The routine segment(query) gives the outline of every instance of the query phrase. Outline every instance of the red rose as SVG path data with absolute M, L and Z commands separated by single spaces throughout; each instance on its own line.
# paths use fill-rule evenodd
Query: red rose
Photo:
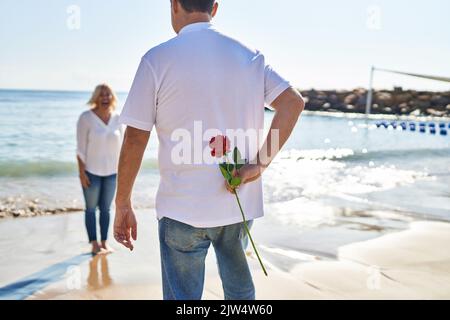
M 223 176 L 226 180 L 228 185 L 233 188 L 233 192 L 236 198 L 240 211 L 242 215 L 244 227 L 259 261 L 265 275 L 268 275 L 249 230 L 246 219 L 245 214 L 242 208 L 238 194 L 237 188 L 242 184 L 242 179 L 238 176 L 234 176 L 235 168 L 237 169 L 242 166 L 239 162 L 241 161 L 241 154 L 236 146 L 233 152 L 233 157 L 234 163 L 229 162 L 226 156 L 223 160 L 224 162 L 219 165 L 220 171 Z M 220 158 L 230 152 L 230 141 L 228 137 L 222 135 L 218 135 L 210 140 L 209 145 L 212 150 L 211 153 L 212 157 Z
M 226 153 L 230 152 L 230 141 L 228 137 L 220 135 L 217 136 L 212 138 L 209 143 L 210 148 L 212 149 L 211 154 L 214 157 L 219 158 L 223 157 Z

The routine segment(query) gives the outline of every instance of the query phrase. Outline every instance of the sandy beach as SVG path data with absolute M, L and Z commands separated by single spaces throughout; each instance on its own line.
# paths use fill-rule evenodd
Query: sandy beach
M 260 243 L 261 253 L 269 270 L 269 278 L 264 277 L 255 258 L 251 253 L 249 258 L 257 291 L 257 299 L 450 299 L 450 250 L 444 245 L 450 241 L 450 224 L 442 222 L 420 221 L 412 222 L 407 230 L 389 233 L 369 240 L 351 243 L 332 249 L 328 255 L 264 246 L 265 240 L 269 237 L 270 219 L 261 219 L 256 222 L 253 231 L 255 239 Z M 131 253 L 112 242 L 115 252 L 108 255 L 100 255 L 93 258 L 88 254 L 89 247 L 85 240 L 83 225 L 83 215 L 79 213 L 29 219 L 8 219 L 0 222 L 0 240 L 3 244 L 0 250 L 0 299 L 161 299 L 159 250 L 157 236 L 157 225 L 153 210 L 138 211 L 139 227 L 139 236 L 135 251 Z M 208 255 L 204 299 L 222 299 L 223 295 L 212 249 Z

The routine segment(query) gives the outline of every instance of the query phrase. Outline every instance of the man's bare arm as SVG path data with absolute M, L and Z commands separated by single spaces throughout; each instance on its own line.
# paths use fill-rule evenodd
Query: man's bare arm
M 134 248 L 131 239 L 137 240 L 137 224 L 131 203 L 131 196 L 133 186 L 141 165 L 145 149 L 147 145 L 150 136 L 150 132 L 144 131 L 130 127 L 127 127 L 121 151 L 118 169 L 116 202 L 116 213 L 114 225 L 114 238 L 120 243 L 131 250 Z
M 298 91 L 293 88 L 289 88 L 282 93 L 271 105 L 275 110 L 275 114 L 273 118 L 269 132 L 265 142 L 258 155 L 258 163 L 263 167 L 268 167 L 279 151 L 284 145 L 290 136 L 296 124 L 301 113 L 304 109 L 305 103 Z M 276 131 L 279 133 L 272 136 L 271 131 Z M 278 138 L 278 141 L 272 141 L 272 138 Z M 272 145 L 275 144 L 275 146 L 272 153 Z
M 121 150 L 118 168 L 118 174 L 117 183 L 118 183 L 116 199 L 116 203 L 123 205 L 131 203 L 131 195 L 133 186 L 141 165 L 144 153 L 150 136 L 150 132 L 144 131 L 130 127 L 126 128 L 123 144 Z
M 271 105 L 275 110 L 275 114 L 273 118 L 270 130 L 266 139 L 258 155 L 255 163 L 244 166 L 238 174 L 241 178 L 243 183 L 249 183 L 259 178 L 263 172 L 270 164 L 291 134 L 297 122 L 300 115 L 304 109 L 305 103 L 298 91 L 293 88 L 289 88 L 282 93 Z M 226 186 L 230 192 L 234 192 L 230 186 Z M 279 134 L 272 134 L 270 133 L 275 130 Z M 272 145 L 278 146 L 272 150 Z M 272 141 L 272 139 L 277 139 L 277 141 Z

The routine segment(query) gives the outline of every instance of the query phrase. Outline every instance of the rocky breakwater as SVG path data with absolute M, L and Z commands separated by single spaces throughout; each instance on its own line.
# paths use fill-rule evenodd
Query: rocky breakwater
M 421 116 L 450 117 L 450 91 L 444 92 L 432 92 L 426 91 L 404 90 L 401 88 L 394 88 L 394 90 L 377 90 L 373 92 L 372 114 L 406 115 Z M 306 98 L 306 110 L 315 111 L 341 112 L 354 113 L 365 113 L 366 107 L 367 93 L 366 89 L 359 88 L 351 91 L 323 90 L 324 91 L 315 90 L 301 91 L 302 95 Z

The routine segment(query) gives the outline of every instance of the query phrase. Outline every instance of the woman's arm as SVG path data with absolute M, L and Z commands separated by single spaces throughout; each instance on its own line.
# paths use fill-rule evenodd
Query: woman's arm
M 77 159 L 78 165 L 80 182 L 81 182 L 83 188 L 87 189 L 90 185 L 90 181 L 86 173 L 85 169 L 85 165 L 78 155 L 77 154 Z
M 86 189 L 90 186 L 90 182 L 85 170 L 85 163 L 86 155 L 88 140 L 88 128 L 85 122 L 81 116 L 77 124 L 77 160 L 79 172 L 79 176 L 82 187 Z

